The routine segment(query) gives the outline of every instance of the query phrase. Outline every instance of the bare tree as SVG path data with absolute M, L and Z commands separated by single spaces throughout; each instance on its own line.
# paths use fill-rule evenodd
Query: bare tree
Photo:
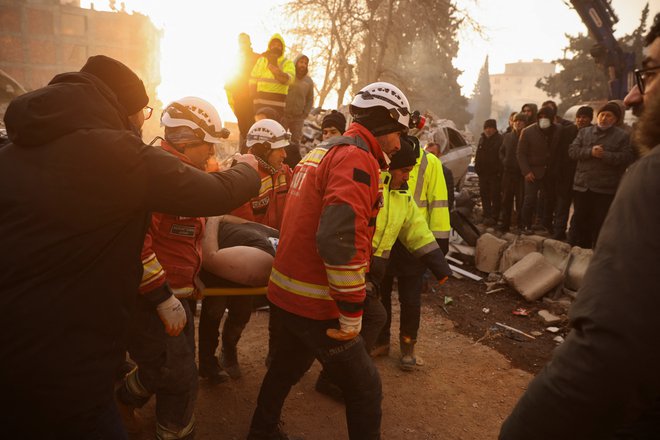
M 324 67 L 323 82 L 316 85 L 319 103 L 322 107 L 328 95 L 332 90 L 336 90 L 338 95 L 338 107 L 342 102 L 346 91 L 352 83 L 353 74 L 358 52 L 360 35 L 362 30 L 359 20 L 364 13 L 361 2 L 353 0 L 302 0 L 289 2 L 285 6 L 285 12 L 294 20 L 294 27 L 291 31 L 297 38 L 296 45 L 302 47 L 314 56 L 313 65 Z

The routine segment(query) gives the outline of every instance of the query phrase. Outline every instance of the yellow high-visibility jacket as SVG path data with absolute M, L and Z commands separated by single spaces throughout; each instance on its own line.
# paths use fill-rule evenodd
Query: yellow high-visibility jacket
M 440 159 L 420 149 L 420 155 L 410 175 L 408 182 L 409 190 L 433 234 L 436 239 L 448 239 L 451 230 L 447 189 Z
M 376 223 L 376 229 L 372 240 L 373 256 L 387 259 L 395 242 L 398 238 L 407 249 L 416 257 L 420 257 L 439 247 L 435 238 L 419 208 L 415 204 L 406 185 L 400 189 L 388 189 L 392 177 L 388 171 L 381 171 L 381 179 L 383 183 L 383 204 L 377 216 Z
M 370 280 L 378 285 L 384 274 L 391 250 L 397 239 L 401 242 L 410 253 L 428 267 L 439 281 L 450 275 L 451 271 L 425 218 L 413 199 L 406 186 L 399 189 L 390 189 L 391 175 L 386 171 L 381 171 L 381 180 L 383 187 L 383 204 L 376 218 L 376 227 L 372 242 L 372 256 L 370 270 Z
M 279 111 L 283 110 L 289 87 L 293 82 L 295 78 L 295 68 L 294 63 L 283 54 L 277 59 L 277 64 L 280 69 L 289 76 L 289 81 L 285 84 L 278 81 L 268 67 L 268 60 L 266 56 L 259 57 L 252 70 L 249 81 L 252 88 L 256 87 L 256 94 L 253 101 L 256 110 L 260 107 L 272 107 Z M 286 49 L 283 38 L 278 34 L 274 34 L 269 41 L 276 39 L 280 40 L 284 49 Z

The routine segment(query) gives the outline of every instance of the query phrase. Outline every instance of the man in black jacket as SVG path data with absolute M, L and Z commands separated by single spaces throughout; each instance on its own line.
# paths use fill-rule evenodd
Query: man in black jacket
M 523 188 L 523 180 L 517 158 L 517 148 L 520 135 L 526 124 L 526 116 L 521 113 L 516 113 L 513 118 L 512 130 L 504 134 L 502 145 L 499 152 L 499 157 L 503 167 L 502 180 L 502 223 L 500 228 L 502 232 L 508 232 L 511 225 L 511 220 L 514 203 L 514 197 L 517 216 L 517 225 L 521 226 L 521 220 Z
M 0 150 L 0 241 L 3 245 L 0 278 L 0 380 L 3 436 L 10 438 L 126 438 L 113 399 L 114 376 L 122 352 L 127 320 L 142 274 L 140 254 L 151 211 L 190 216 L 205 216 L 225 213 L 257 194 L 260 183 L 253 156 L 238 156 L 239 164 L 225 172 L 209 174 L 186 165 L 172 155 L 144 144 L 136 134 L 144 121 L 143 109 L 149 101 L 142 82 L 128 67 L 109 57 L 93 56 L 81 72 L 58 74 L 47 86 L 14 99 L 4 117 L 11 143 Z
M 555 114 L 552 107 L 542 107 L 537 114 L 538 122 L 530 125 L 522 131 L 518 144 L 517 153 L 518 162 L 524 179 L 524 198 L 522 216 L 523 234 L 532 234 L 531 226 L 534 214 L 537 210 L 537 202 L 541 201 L 542 205 L 537 219 L 542 225 L 540 229 L 544 233 L 552 229 L 552 225 L 554 206 L 554 174 L 556 170 L 555 155 L 561 135 L 561 126 L 553 122 Z
M 552 359 L 532 382 L 502 427 L 500 440 L 533 439 L 537 440 L 656 439 L 660 430 L 660 349 L 658 311 L 660 307 L 660 273 L 657 269 L 658 253 L 660 246 L 660 206 L 657 201 L 660 190 L 660 133 L 657 122 L 660 117 L 660 80 L 657 74 L 639 78 L 645 88 L 644 95 L 638 89 L 630 92 L 637 95 L 637 104 L 646 106 L 637 128 L 639 143 L 645 146 L 647 154 L 630 167 L 624 176 L 604 224 L 592 259 L 576 301 L 570 310 L 571 332 L 561 346 L 555 351 Z M 660 13 L 646 38 L 645 66 L 660 68 Z
M 475 171 L 479 177 L 479 187 L 483 210 L 484 224 L 488 226 L 496 225 L 499 215 L 501 199 L 500 185 L 502 165 L 499 159 L 499 151 L 502 144 L 502 136 L 497 130 L 496 120 L 489 119 L 484 122 L 484 128 L 477 147 L 477 151 L 475 157 Z

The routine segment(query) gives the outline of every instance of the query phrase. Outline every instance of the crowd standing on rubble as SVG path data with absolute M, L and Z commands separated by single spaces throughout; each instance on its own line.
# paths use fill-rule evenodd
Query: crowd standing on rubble
M 141 126 L 153 113 L 143 83 L 129 67 L 104 55 L 90 57 L 80 71 L 56 75 L 47 86 L 14 99 L 4 116 L 10 142 L 0 149 L 0 238 L 9 252 L 3 253 L 0 281 L 3 432 L 14 438 L 124 439 L 142 429 L 134 411 L 156 398 L 156 439 L 194 439 L 198 376 L 212 385 L 241 377 L 238 343 L 258 299 L 244 293 L 264 288 L 269 309 L 267 368 L 247 436 L 252 440 L 289 438 L 281 427 L 282 408 L 290 390 L 317 359 L 324 366 L 315 389 L 344 403 L 350 439 L 380 439 L 382 385 L 372 357 L 391 353 L 392 289 L 396 278 L 401 313 L 398 338 L 400 370 L 412 371 L 422 365 L 415 350 L 421 316 L 421 295 L 425 270 L 430 269 L 440 290 L 452 272 L 447 262 L 454 183 L 435 141 L 424 146 L 410 132 L 423 126 L 405 94 L 396 85 L 378 81 L 360 89 L 349 104 L 350 123 L 341 111 L 328 111 L 321 122 L 322 142 L 300 157 L 303 122 L 312 109 L 314 84 L 308 74 L 309 56 L 286 57 L 284 39 L 276 33 L 261 56 L 253 51 L 248 34 L 239 35 L 240 73 L 224 87 L 240 130 L 239 150 L 229 168 L 212 172 L 207 160 L 215 154 L 214 145 L 229 135 L 213 105 L 199 97 L 183 97 L 168 104 L 160 117 L 163 134 L 158 147 L 142 143 Z M 652 294 L 659 281 L 652 256 L 658 248 L 658 158 L 660 103 L 660 13 L 646 38 L 645 58 L 635 86 L 624 101 L 641 118 L 634 139 L 646 154 L 636 162 L 629 130 L 622 128 L 623 104 L 611 101 L 597 110 L 595 125 L 591 107 L 579 108 L 574 123 L 558 116 L 556 102 L 528 103 L 510 117 L 510 127 L 501 135 L 494 120 L 485 120 L 475 156 L 485 225 L 510 232 L 514 219 L 519 233 L 541 232 L 578 246 L 595 248 L 594 258 L 570 317 L 574 329 L 501 427 L 500 439 L 553 438 L 646 438 L 660 431 L 658 359 L 653 313 L 660 306 Z M 197 342 L 193 323 L 198 300 L 202 299 Z

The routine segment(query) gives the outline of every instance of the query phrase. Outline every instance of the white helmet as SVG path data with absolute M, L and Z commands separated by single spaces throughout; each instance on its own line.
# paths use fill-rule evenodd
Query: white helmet
M 386 82 L 376 82 L 363 87 L 355 96 L 350 107 L 354 117 L 359 113 L 364 113 L 357 109 L 366 109 L 378 107 L 382 107 L 388 110 L 391 118 L 397 122 L 405 129 L 409 128 L 410 116 L 410 108 L 408 100 L 404 94 L 395 86 Z
M 218 143 L 229 136 L 229 130 L 224 128 L 220 117 L 214 106 L 210 103 L 198 97 L 185 97 L 174 101 L 167 106 L 164 110 L 161 117 L 161 126 L 173 128 L 185 126 L 191 128 L 199 138 L 208 143 Z
M 263 119 L 251 125 L 246 137 L 246 143 L 247 147 L 251 147 L 257 144 L 262 144 L 267 143 L 270 149 L 278 149 L 286 147 L 290 144 L 289 140 L 291 136 L 284 128 L 281 124 L 274 120 L 270 119 Z

